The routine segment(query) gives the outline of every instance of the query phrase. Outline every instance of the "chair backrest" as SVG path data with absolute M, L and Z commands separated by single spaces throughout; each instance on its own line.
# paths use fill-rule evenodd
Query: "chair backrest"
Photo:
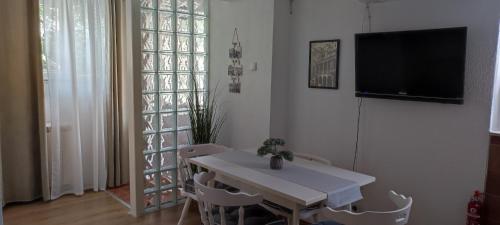
M 331 161 L 318 156 L 306 153 L 296 152 L 294 152 L 294 156 L 300 158 L 307 160 L 316 162 L 321 163 L 327 165 L 332 165 L 332 163 Z
M 180 180 L 182 187 L 185 187 L 186 180 L 194 178 L 193 176 L 190 163 L 188 161 L 189 158 L 210 155 L 224 152 L 232 149 L 221 145 L 213 144 L 201 144 L 195 145 L 188 146 L 178 149 L 179 160 L 178 171 Z
M 220 225 L 227 225 L 225 207 L 239 207 L 238 212 L 238 225 L 244 225 L 244 206 L 255 205 L 261 203 L 264 198 L 260 194 L 252 195 L 240 192 L 238 193 L 232 193 L 225 190 L 212 188 L 207 186 L 208 181 L 213 180 L 216 174 L 212 172 L 206 173 L 205 171 L 194 175 L 195 190 L 198 200 L 198 205 L 203 225 L 215 225 L 215 217 L 213 214 L 214 210 L 218 205 L 220 220 Z
M 356 213 L 344 210 L 340 211 L 334 210 L 328 207 L 323 208 L 317 218 L 322 221 L 327 220 L 332 220 L 338 223 L 346 225 L 402 225 L 407 224 L 410 215 L 411 207 L 413 202 L 411 197 L 407 197 L 400 195 L 393 191 L 389 191 L 389 197 L 392 201 L 392 202 L 399 208 L 393 211 L 369 211 L 358 213 Z

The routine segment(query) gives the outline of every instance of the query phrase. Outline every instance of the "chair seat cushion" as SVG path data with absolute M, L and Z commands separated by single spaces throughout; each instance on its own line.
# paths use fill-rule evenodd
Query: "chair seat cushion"
M 189 193 L 195 194 L 194 184 L 194 180 L 193 179 L 189 179 L 185 181 L 185 185 L 184 190 L 185 191 Z
M 285 225 L 285 220 L 278 217 L 273 214 L 262 207 L 258 205 L 248 206 L 244 207 L 245 212 L 244 215 L 244 225 Z M 226 225 L 237 225 L 239 218 L 239 207 L 225 207 L 226 221 Z M 220 224 L 220 216 L 218 208 L 214 208 L 212 213 L 217 224 Z
M 334 221 L 323 221 L 315 224 L 313 225 L 343 225 Z

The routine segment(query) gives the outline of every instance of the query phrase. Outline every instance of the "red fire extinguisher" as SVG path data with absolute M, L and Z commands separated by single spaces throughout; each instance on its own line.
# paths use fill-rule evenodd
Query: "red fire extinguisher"
M 477 191 L 476 190 L 474 194 L 471 198 L 468 204 L 467 215 L 467 225 L 480 225 L 481 223 L 481 211 L 483 203 L 483 196 L 481 192 Z

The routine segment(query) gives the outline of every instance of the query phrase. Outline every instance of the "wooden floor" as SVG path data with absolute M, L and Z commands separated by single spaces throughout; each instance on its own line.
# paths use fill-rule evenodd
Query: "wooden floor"
M 37 202 L 28 204 L 11 206 L 4 208 L 4 224 L 7 225 L 176 225 L 182 210 L 182 205 L 146 215 L 141 218 L 134 218 L 128 214 L 128 209 L 104 192 L 97 193 L 88 193 L 80 197 L 72 196 L 66 196 L 54 201 L 46 203 L 42 202 Z M 196 207 L 192 207 L 187 218 L 184 225 L 199 225 L 201 224 Z

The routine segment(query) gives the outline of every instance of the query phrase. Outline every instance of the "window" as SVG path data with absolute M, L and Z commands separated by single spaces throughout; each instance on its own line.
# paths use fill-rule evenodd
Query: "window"
M 45 40 L 46 32 L 53 32 L 56 27 L 56 23 L 48 17 L 45 17 L 45 9 L 43 1 L 40 1 L 39 8 L 40 12 L 40 24 L 41 46 L 42 54 L 43 78 L 44 95 L 45 115 L 45 119 L 46 127 L 49 128 L 51 120 L 50 119 L 50 106 L 49 85 L 49 81 L 47 72 L 49 68 L 49 62 L 52 68 L 54 65 L 53 60 L 47 59 L 45 48 Z
M 492 105 L 491 115 L 490 126 L 490 132 L 493 133 L 500 134 L 500 28 L 499 30 L 499 39 L 497 49 L 496 73 L 495 75 L 494 82 L 493 94 Z
M 195 77 L 199 88 L 203 91 L 207 91 L 208 65 L 208 0 L 140 0 L 141 6 L 141 34 L 142 56 L 142 99 L 144 127 L 143 133 L 147 148 L 143 150 L 145 166 L 144 171 L 144 198 L 145 210 L 149 211 L 176 204 L 179 197 L 177 191 L 177 148 L 190 144 L 190 128 L 188 108 L 188 100 L 193 90 L 192 78 Z

